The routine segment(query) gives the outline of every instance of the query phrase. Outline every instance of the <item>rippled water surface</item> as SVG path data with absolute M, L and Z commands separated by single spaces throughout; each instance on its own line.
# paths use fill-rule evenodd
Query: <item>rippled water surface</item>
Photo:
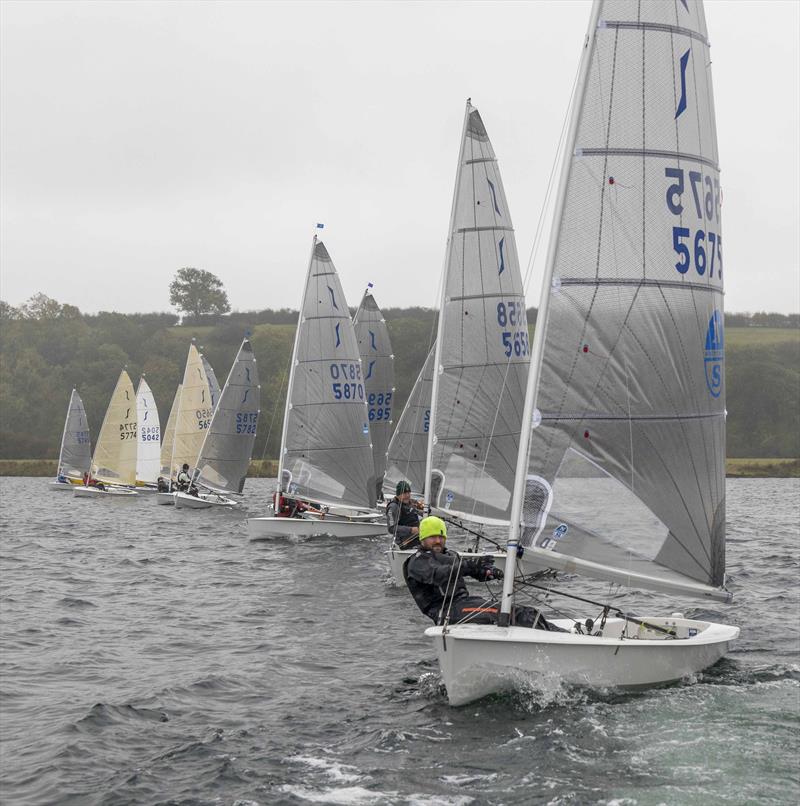
M 717 609 L 650 594 L 633 595 L 637 609 L 714 617 L 743 628 L 732 655 L 694 681 L 637 694 L 564 690 L 554 685 L 450 709 L 441 690 L 433 651 L 422 635 L 426 623 L 407 592 L 389 583 L 384 539 L 249 542 L 242 514 L 158 507 L 154 500 L 86 501 L 48 490 L 46 479 L 1 479 L 0 736 L 2 743 L 0 798 L 4 803 L 137 804 L 141 803 L 222 804 L 611 804 L 797 803 L 800 712 L 799 554 L 800 486 L 797 480 L 728 480 L 728 568 L 735 604 Z M 250 514 L 262 514 L 269 482 L 250 479 L 246 499 Z M 570 588 L 602 595 L 608 590 L 572 582 Z

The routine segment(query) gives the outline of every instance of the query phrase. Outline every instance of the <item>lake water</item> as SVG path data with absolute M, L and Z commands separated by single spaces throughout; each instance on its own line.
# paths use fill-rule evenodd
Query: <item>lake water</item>
M 389 583 L 384 539 L 249 542 L 242 514 L 162 508 L 146 496 L 133 501 L 87 501 L 47 490 L 47 479 L 0 479 L 0 623 L 2 646 L 0 657 L 0 801 L 10 804 L 695 804 L 796 804 L 800 799 L 800 595 L 800 482 L 796 480 L 728 480 L 728 571 L 735 604 L 712 609 L 658 595 L 635 594 L 634 609 L 712 617 L 742 627 L 732 654 L 694 681 L 635 694 L 550 689 L 489 698 L 457 710 L 449 707 L 440 687 L 433 649 L 422 635 L 427 624 L 406 591 Z M 249 480 L 246 501 L 250 514 L 261 514 L 271 481 Z

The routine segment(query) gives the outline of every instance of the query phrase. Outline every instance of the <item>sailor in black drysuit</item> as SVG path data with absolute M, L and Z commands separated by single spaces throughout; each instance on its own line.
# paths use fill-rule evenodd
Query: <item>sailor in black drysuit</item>
M 396 486 L 396 495 L 388 504 L 386 510 L 387 531 L 393 538 L 396 545 L 404 549 L 417 547 L 420 521 L 417 504 L 411 502 L 411 487 L 407 481 L 399 481 Z
M 467 557 L 445 550 L 446 525 L 439 517 L 430 516 L 422 520 L 419 531 L 419 544 L 417 552 L 407 562 L 404 568 L 407 585 L 420 610 L 437 624 L 443 624 L 446 616 L 451 625 L 462 621 L 479 624 L 496 624 L 501 609 L 497 603 L 480 596 L 470 596 L 463 577 L 469 576 L 480 581 L 501 580 L 504 575 L 502 570 L 494 566 L 492 557 Z M 534 627 L 539 629 L 562 631 L 557 627 L 548 623 L 538 610 L 531 607 L 513 607 L 512 622 L 515 626 Z

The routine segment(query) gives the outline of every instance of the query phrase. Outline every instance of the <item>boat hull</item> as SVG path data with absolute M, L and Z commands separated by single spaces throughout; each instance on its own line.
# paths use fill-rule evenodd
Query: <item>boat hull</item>
M 134 499 L 138 497 L 138 493 L 132 489 L 110 488 L 103 490 L 96 487 L 77 486 L 73 488 L 75 498 L 94 499 L 113 499 L 117 500 L 126 499 Z
M 675 624 L 679 637 L 696 628 L 698 633 L 691 637 L 666 640 L 650 630 L 641 633 L 639 626 L 619 619 L 609 619 L 602 637 L 555 632 L 519 627 L 502 628 L 491 625 L 458 625 L 447 628 L 437 627 L 428 628 L 425 633 L 432 641 L 438 657 L 450 704 L 454 706 L 466 704 L 488 695 L 510 690 L 541 688 L 553 682 L 598 689 L 610 688 L 637 689 L 678 681 L 710 667 L 724 656 L 740 633 L 737 627 L 685 619 L 648 617 L 641 616 L 642 621 L 668 627 Z M 558 626 L 571 627 L 572 621 L 555 621 Z M 637 632 L 647 637 L 637 638 Z
M 206 496 L 202 495 L 196 496 L 181 492 L 177 492 L 174 498 L 174 505 L 180 509 L 207 509 L 211 508 L 222 509 L 229 509 L 241 506 L 238 501 L 220 496 L 212 495 Z
M 320 519 L 265 517 L 247 519 L 248 536 L 252 539 L 291 537 L 317 537 L 326 536 L 355 538 L 368 537 L 385 534 L 386 528 L 385 523 L 356 520 L 343 520 L 331 517 Z
M 173 506 L 175 503 L 176 492 L 158 492 L 155 497 L 157 505 L 168 506 Z
M 53 491 L 73 491 L 82 483 L 75 481 L 77 482 L 67 482 L 51 481 L 49 484 L 49 489 Z

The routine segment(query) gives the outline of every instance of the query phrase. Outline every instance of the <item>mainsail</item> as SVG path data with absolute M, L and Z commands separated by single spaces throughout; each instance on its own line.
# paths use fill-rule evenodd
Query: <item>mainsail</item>
M 533 417 L 522 542 L 552 555 L 552 564 L 600 578 L 667 590 L 694 589 L 723 600 L 725 516 L 725 416 L 721 197 L 708 38 L 702 4 L 692 0 L 652 3 L 611 0 L 595 3 L 566 151 L 532 362 Z
M 164 430 L 160 454 L 160 460 L 161 468 L 160 475 L 167 479 L 176 474 L 172 467 L 173 450 L 175 430 L 180 402 L 182 387 L 180 383 L 175 394 L 168 418 L 166 426 Z
M 143 375 L 140 380 L 136 395 L 137 415 L 137 457 L 136 476 L 137 482 L 155 484 L 159 475 L 160 463 L 161 438 L 159 416 L 152 392 Z
M 384 478 L 383 490 L 385 495 L 394 496 L 398 481 L 404 480 L 409 482 L 414 496 L 422 496 L 424 491 L 426 460 L 430 419 L 432 377 L 435 352 L 435 344 L 429 352 L 399 419 L 388 447 L 386 472 Z
M 394 362 L 387 324 L 372 294 L 367 290 L 354 317 L 353 324 L 360 353 L 367 404 L 374 465 L 373 483 L 378 497 L 382 496 L 383 479 L 387 462 L 387 449 L 391 434 L 394 388 Z
M 282 491 L 308 500 L 357 508 L 368 508 L 375 504 L 374 468 L 369 432 L 367 406 L 360 356 L 346 301 L 333 263 L 324 245 L 315 238 L 313 246 L 295 340 L 284 422 L 278 482 Z
M 244 485 L 255 440 L 259 410 L 259 382 L 256 362 L 250 342 L 245 338 L 239 350 L 216 406 L 197 461 L 196 482 L 205 488 L 222 493 L 241 493 Z
M 213 368 L 205 355 L 201 353 L 201 358 L 208 382 L 212 411 L 220 398 L 220 386 Z
M 85 472 L 89 471 L 91 462 L 90 433 L 83 402 L 76 390 L 73 388 L 71 395 L 63 433 L 58 465 L 58 475 L 63 475 L 70 478 L 81 479 Z
M 175 426 L 171 466 L 176 476 L 183 464 L 188 464 L 191 469 L 195 466 L 206 431 L 209 427 L 212 415 L 211 398 L 208 382 L 202 359 L 194 344 L 191 344 L 187 358 Z
M 136 401 L 133 385 L 127 373 L 124 369 L 118 379 L 103 421 L 95 448 L 91 469 L 92 476 L 97 480 L 108 483 L 134 486 L 136 477 L 137 437 L 137 424 Z
M 431 506 L 482 523 L 509 523 L 529 356 L 526 311 L 514 233 L 495 155 L 480 114 L 468 101 L 466 111 L 450 226 L 434 366 L 431 419 L 432 436 L 427 473 L 426 496 Z

